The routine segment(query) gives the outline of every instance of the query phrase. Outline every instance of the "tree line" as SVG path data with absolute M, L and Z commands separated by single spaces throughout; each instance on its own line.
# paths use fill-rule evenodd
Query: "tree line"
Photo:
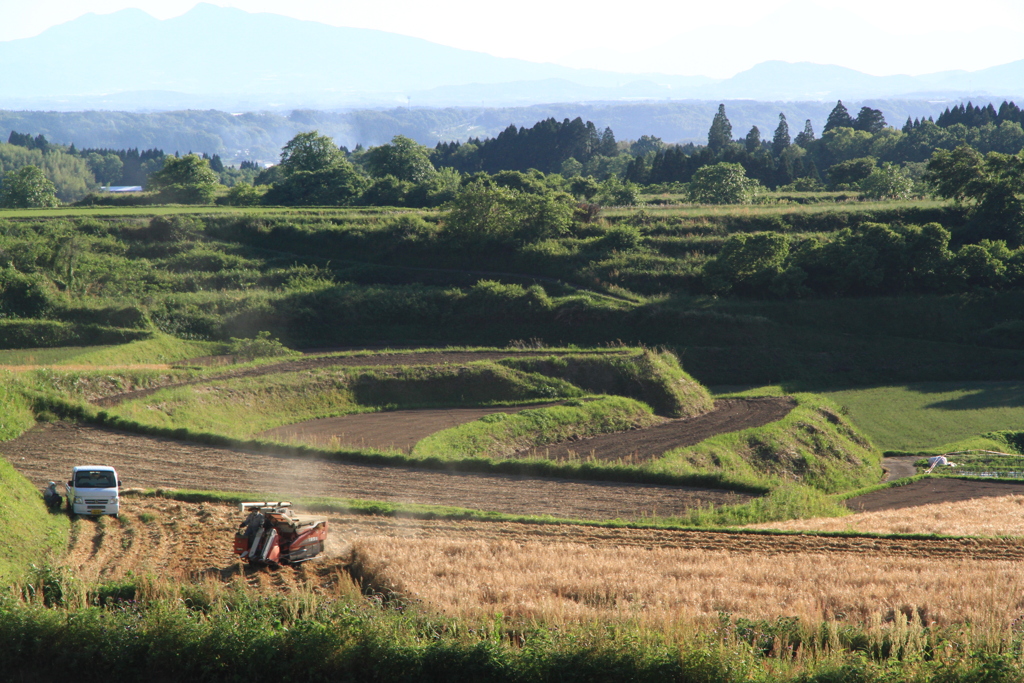
M 937 151 L 951 151 L 965 144 L 981 153 L 1015 154 L 1024 148 L 1024 134 L 1016 104 L 954 107 L 939 117 L 941 121 L 911 120 L 900 131 L 888 125 L 882 111 L 864 106 L 854 116 L 839 100 L 818 135 L 810 119 L 792 130 L 783 112 L 772 134 L 763 136 L 757 125 L 738 138 L 722 104 L 712 119 L 705 144 L 668 145 L 653 135 L 621 143 L 610 128 L 600 130 L 591 121 L 547 118 L 530 127 L 510 126 L 496 137 L 439 143 L 432 150 L 402 135 L 395 136 L 390 143 L 351 151 L 316 131 L 301 132 L 285 145 L 279 164 L 267 169 L 250 160 L 228 168 L 218 155 L 196 154 L 215 175 L 211 183 L 233 188 L 223 200 L 229 203 L 278 203 L 288 205 L 374 205 L 432 207 L 451 200 L 460 189 L 476 179 L 515 173 L 493 182 L 518 190 L 536 182 L 586 202 L 597 199 L 627 204 L 643 185 L 688 194 L 692 202 L 713 203 L 750 201 L 764 190 L 812 191 L 821 190 L 857 191 L 874 198 L 902 198 L 924 190 L 925 165 Z M 166 189 L 181 182 L 150 182 L 172 157 L 158 149 L 80 149 L 51 144 L 42 136 L 12 131 L 5 150 L 24 149 L 55 185 L 59 199 L 77 198 L 98 184 L 144 185 L 163 199 L 188 196 L 195 199 L 224 193 L 208 189 L 184 194 Z M 306 143 L 333 150 L 316 169 L 291 163 L 291 153 Z M 10 171 L 26 164 L 24 153 L 6 162 L 0 149 L 0 164 Z M 59 154 L 66 158 L 57 179 Z M 970 127 L 956 117 L 979 124 Z

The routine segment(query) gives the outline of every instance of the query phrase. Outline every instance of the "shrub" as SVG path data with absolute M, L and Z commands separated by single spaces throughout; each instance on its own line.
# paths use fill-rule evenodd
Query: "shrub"
M 277 338 L 271 338 L 269 331 L 260 331 L 255 338 L 243 339 L 232 337 L 230 340 L 229 353 L 239 359 L 250 361 L 258 358 L 290 355 L 294 352 L 286 347 Z

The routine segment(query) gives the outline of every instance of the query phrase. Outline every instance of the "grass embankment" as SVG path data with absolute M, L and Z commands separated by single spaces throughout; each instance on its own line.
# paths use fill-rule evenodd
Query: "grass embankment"
M 674 354 L 644 349 L 611 357 L 605 354 L 502 359 L 501 364 L 525 371 L 563 379 L 591 393 L 627 396 L 644 402 L 658 414 L 673 417 L 690 417 L 707 412 L 713 408 L 713 401 L 708 391 L 681 368 Z
M 79 345 L 83 346 L 100 345 L 117 345 L 148 338 L 151 334 L 144 330 L 128 329 L 88 323 L 84 324 L 51 320 L 17 319 L 2 319 L 0 323 L 0 348 L 7 349 L 51 348 Z
M 406 408 L 447 407 L 466 405 L 497 405 L 546 401 L 582 397 L 583 391 L 563 381 L 482 362 L 459 366 L 432 366 L 377 368 L 341 368 L 312 370 L 301 373 L 283 373 L 210 382 L 201 386 L 168 388 L 142 399 L 127 402 L 110 411 L 123 419 L 150 427 L 221 434 L 232 438 L 249 439 L 268 429 L 313 419 L 353 413 Z
M 833 493 L 877 482 L 881 478 L 880 455 L 866 438 L 841 413 L 838 407 L 825 398 L 811 394 L 795 394 L 796 407 L 783 419 L 761 427 L 714 436 L 696 445 L 668 452 L 649 466 L 654 470 L 684 474 L 719 474 L 737 480 L 768 482 L 774 487 L 786 482 L 801 482 L 823 491 Z
M 646 427 L 659 421 L 646 405 L 625 397 L 604 397 L 591 401 L 521 411 L 514 414 L 496 413 L 465 424 L 438 432 L 418 442 L 412 450 L 412 457 L 456 460 L 476 457 L 499 459 L 506 458 L 535 447 L 607 433 Z
M 51 514 L 44 505 L 39 490 L 0 456 L 0 528 L 4 530 L 0 540 L 0 585 L 4 586 L 24 578 L 32 563 L 41 566 L 67 546 L 69 528 L 68 517 L 63 514 Z M 15 438 L 35 423 L 28 403 L 15 387 L 13 375 L 0 370 L 0 442 Z M 0 455 L 4 449 L 0 443 Z
M 161 333 L 154 333 L 148 338 L 117 345 L 43 348 L 25 348 L 0 351 L 0 366 L 32 366 L 43 365 L 50 366 L 113 367 L 131 365 L 153 365 L 175 363 L 197 357 L 212 355 L 225 352 L 227 345 L 223 343 L 181 340 Z

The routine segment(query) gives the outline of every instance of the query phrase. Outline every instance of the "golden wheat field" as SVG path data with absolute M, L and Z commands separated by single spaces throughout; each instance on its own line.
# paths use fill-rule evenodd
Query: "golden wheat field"
M 557 622 L 627 617 L 660 626 L 716 619 L 721 611 L 748 618 L 800 617 L 812 621 L 824 619 L 877 625 L 902 613 L 928 624 L 970 622 L 988 632 L 999 633 L 1024 614 L 1024 577 L 1017 562 L 999 560 L 945 559 L 856 554 L 804 553 L 780 554 L 641 547 L 594 548 L 579 544 L 366 536 L 354 540 L 354 550 L 363 563 L 363 576 L 375 576 L 375 583 L 450 614 L 467 616 L 492 613 Z
M 846 517 L 806 519 L 757 525 L 750 528 L 810 531 L 852 531 L 870 533 L 899 534 L 907 533 L 986 536 L 1024 536 L 1024 495 L 1011 495 L 1002 497 L 980 498 L 966 501 L 931 504 L 896 510 L 857 513 Z

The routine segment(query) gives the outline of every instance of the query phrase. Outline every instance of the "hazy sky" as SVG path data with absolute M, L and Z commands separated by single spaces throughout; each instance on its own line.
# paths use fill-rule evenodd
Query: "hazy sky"
M 903 73 L 918 74 L 950 69 L 974 70 L 1024 58 L 1024 0 L 973 0 L 969 4 L 918 0 L 801 0 L 771 3 L 740 0 L 730 2 L 633 0 L 614 4 L 558 0 L 521 0 L 515 3 L 482 2 L 478 0 L 338 0 L 216 0 L 212 3 L 257 12 L 268 12 L 335 25 L 378 29 L 418 37 L 447 45 L 509 57 L 625 71 L 644 71 L 725 77 L 768 59 L 838 64 L 877 75 Z M 197 3 L 193 0 L 0 0 L 0 41 L 28 37 L 89 12 L 104 14 L 128 7 L 137 7 L 162 20 L 183 14 Z

